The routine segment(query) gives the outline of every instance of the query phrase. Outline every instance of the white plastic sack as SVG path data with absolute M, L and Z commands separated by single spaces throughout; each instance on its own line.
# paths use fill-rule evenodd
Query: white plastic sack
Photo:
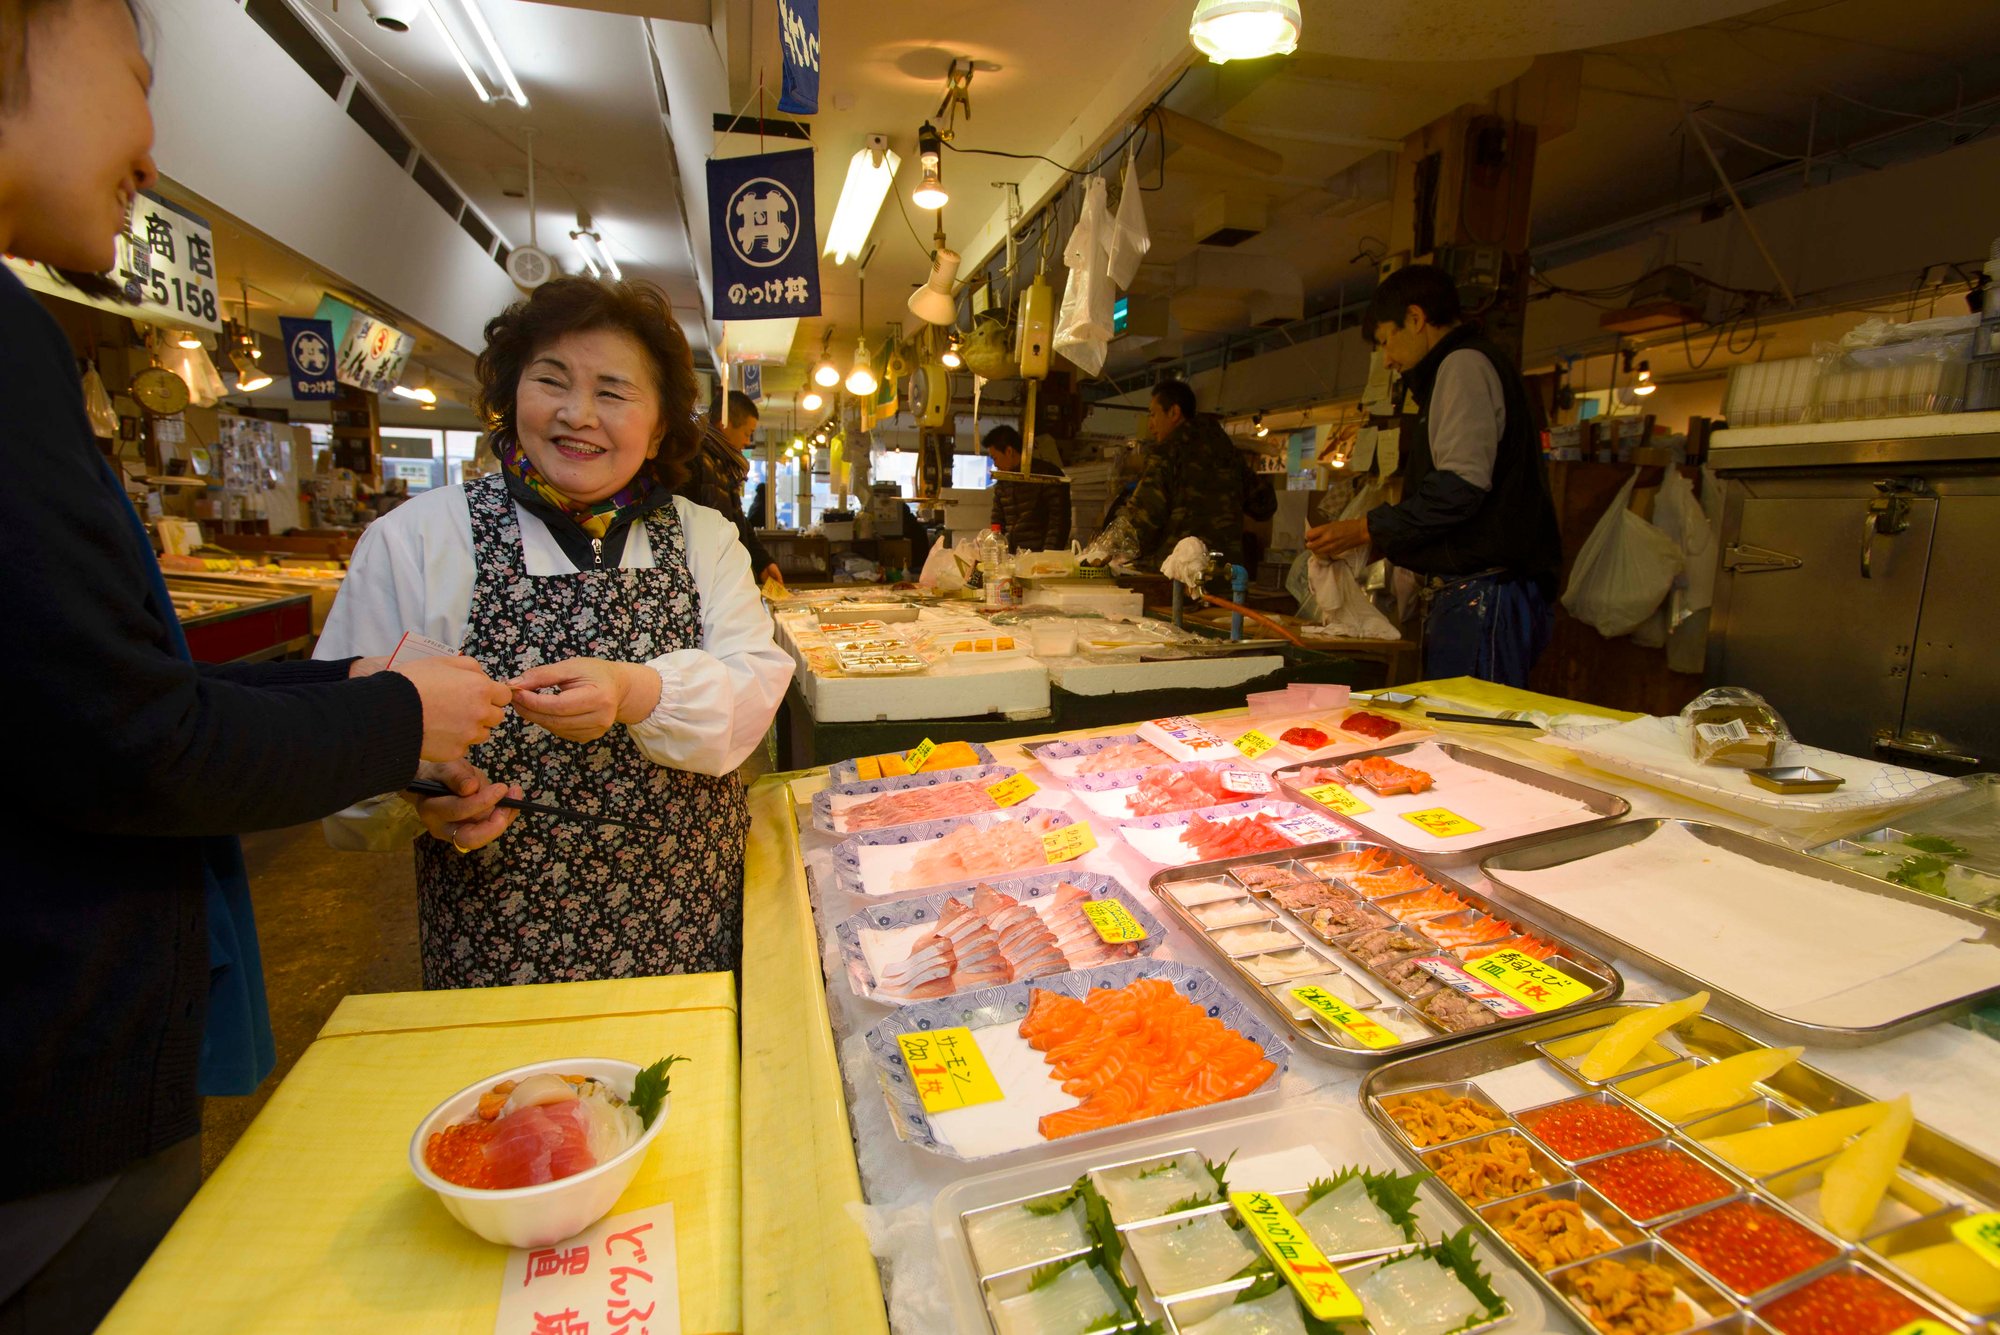
M 1675 578 L 1665 603 L 1632 633 L 1633 643 L 1650 648 L 1666 647 L 1671 633 L 1690 615 L 1690 581 L 1700 551 L 1712 549 L 1712 533 L 1690 481 L 1676 468 L 1667 469 L 1656 499 L 1652 524 L 1676 543 L 1684 568 Z
M 1109 251 L 1108 274 L 1113 284 L 1120 289 L 1129 288 L 1150 245 L 1150 237 L 1144 213 L 1143 199 L 1135 157 L 1128 157 L 1122 182 L 1120 203 L 1113 224 Z
M 1629 634 L 1647 620 L 1662 603 L 1685 563 L 1675 540 L 1629 509 L 1639 472 L 1636 468 L 1584 543 L 1572 571 L 1570 583 L 1561 600 L 1570 613 L 1608 638 Z
M 1167 578 L 1181 582 L 1198 597 L 1211 565 L 1207 546 L 1201 539 L 1191 536 L 1181 539 L 1161 565 L 1160 573 Z
M 1099 374 L 1104 364 L 1113 330 L 1115 295 L 1107 269 L 1110 228 L 1106 188 L 1101 178 L 1092 177 L 1086 188 L 1081 215 L 1064 249 L 1064 260 L 1070 271 L 1065 287 L 1052 341 L 1052 347 L 1090 377 Z
M 1706 541 L 1687 555 L 1685 615 L 1676 620 L 1671 628 L 1666 648 L 1667 665 L 1672 672 L 1699 673 L 1704 671 L 1721 527 L 1722 490 L 1713 473 L 1704 468 L 1702 492 Z
M 1309 555 L 1306 574 L 1318 613 L 1313 632 L 1328 638 L 1395 639 L 1400 636 L 1399 628 L 1378 610 L 1362 588 L 1350 563 L 1343 559 L 1328 560 L 1316 555 Z
M 922 585 L 946 593 L 959 591 L 965 587 L 965 573 L 957 557 L 941 536 L 934 543 L 921 570 L 918 582 Z

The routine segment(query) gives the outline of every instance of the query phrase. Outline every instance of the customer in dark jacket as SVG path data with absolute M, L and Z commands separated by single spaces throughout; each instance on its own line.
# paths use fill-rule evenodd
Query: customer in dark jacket
M 1139 563 L 1156 569 L 1182 540 L 1193 535 L 1231 564 L 1242 561 L 1245 481 L 1250 477 L 1242 455 L 1213 417 L 1197 413 L 1193 389 L 1182 380 L 1164 379 L 1153 388 L 1148 419 L 1151 438 L 1131 497 L 1126 506 L 1137 542 Z
M 691 475 L 685 494 L 697 503 L 719 511 L 736 526 L 740 538 L 751 559 L 751 568 L 758 582 L 783 579 L 780 569 L 756 535 L 755 526 L 762 518 L 761 505 L 754 516 L 746 516 L 741 499 L 742 487 L 750 468 L 744 453 L 759 424 L 756 402 L 740 391 L 729 391 L 726 425 L 720 419 L 720 400 L 713 406 L 704 424 L 702 447 L 691 465 Z
M 0 846 L 0 1071 L 0 1331 L 90 1330 L 115 1301 L 199 1183 L 201 1093 L 249 1093 L 273 1062 L 254 927 L 236 832 L 303 823 L 410 780 L 421 758 L 452 760 L 501 719 L 511 693 L 464 659 L 432 659 L 390 672 L 372 660 L 212 667 L 192 663 L 145 532 L 90 432 L 73 354 L 59 325 L 10 271 L 0 271 L 0 569 L 0 624 L 6 625 L 17 694 L 15 757 L 0 784 L 11 832 Z M 109 270 L 126 210 L 153 181 L 147 63 L 123 0 L 51 0 L 35 7 L 7 0 L 0 14 L 0 248 L 84 275 Z
M 1071 525 L 1071 499 L 1068 481 L 1044 482 L 996 480 L 990 523 L 1000 525 L 1010 547 L 1017 552 L 1064 549 L 1068 545 Z M 1005 424 L 995 427 L 983 437 L 982 446 L 997 472 L 1022 472 L 1023 444 L 1017 429 Z M 1063 479 L 1061 468 L 1048 460 L 1034 459 L 1028 470 L 1030 475 Z

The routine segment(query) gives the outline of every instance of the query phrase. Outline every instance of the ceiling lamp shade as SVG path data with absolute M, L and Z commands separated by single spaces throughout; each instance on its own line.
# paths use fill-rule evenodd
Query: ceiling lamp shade
M 947 326 L 953 324 L 956 318 L 956 305 L 953 288 L 961 257 L 955 252 L 941 248 L 936 253 L 930 275 L 925 284 L 914 292 L 908 302 L 909 311 L 932 325 Z
M 231 354 L 230 359 L 237 373 L 236 391 L 242 393 L 248 393 L 271 385 L 273 377 L 255 361 L 251 354 L 238 350 Z
M 816 412 L 824 406 L 824 397 L 815 389 L 809 389 L 800 397 L 798 405 L 801 412 Z
M 912 195 L 913 202 L 923 209 L 935 211 L 949 202 L 949 197 L 941 182 L 941 137 L 930 122 L 925 122 L 919 132 L 920 159 L 922 178 Z
M 1197 0 L 1189 31 L 1194 45 L 1214 63 L 1287 54 L 1295 50 L 1303 23 L 1297 0 Z
M 1638 369 L 1636 382 L 1632 387 L 1632 393 L 1641 396 L 1650 395 L 1657 390 L 1658 384 L 1653 381 L 1649 362 L 1641 361 Z
M 854 154 L 829 228 L 823 254 L 831 256 L 837 265 L 859 255 L 864 248 L 900 163 L 898 156 L 886 147 L 886 136 L 870 135 L 867 146 Z
M 200 333 L 192 329 L 182 329 L 176 332 L 175 342 L 177 347 L 192 350 L 204 347 L 204 341 Z
M 858 398 L 871 397 L 876 393 L 879 383 L 872 369 L 870 357 L 864 338 L 858 341 L 854 364 L 845 382 L 846 391 Z

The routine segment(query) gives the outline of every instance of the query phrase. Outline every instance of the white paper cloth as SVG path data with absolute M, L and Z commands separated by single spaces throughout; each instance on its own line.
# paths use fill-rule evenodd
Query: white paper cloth
M 1435 743 L 1426 743 L 1393 759 L 1398 763 L 1430 774 L 1436 785 L 1423 792 L 1382 797 L 1360 782 L 1344 785 L 1371 810 L 1342 818 L 1380 833 L 1407 848 L 1423 852 L 1446 853 L 1582 823 L 1598 816 L 1580 801 L 1451 758 Z M 1481 827 L 1480 831 L 1447 837 L 1434 834 L 1404 818 L 1406 813 L 1442 808 Z

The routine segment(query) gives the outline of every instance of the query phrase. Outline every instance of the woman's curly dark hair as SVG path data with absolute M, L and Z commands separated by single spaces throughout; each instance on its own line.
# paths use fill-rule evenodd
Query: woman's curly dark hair
M 516 440 L 516 393 L 523 370 L 535 356 L 564 334 L 604 329 L 622 330 L 636 339 L 651 359 L 660 396 L 664 435 L 658 453 L 644 465 L 658 484 L 676 491 L 686 484 L 701 438 L 694 411 L 697 390 L 690 346 L 660 289 L 649 283 L 628 280 L 610 283 L 579 276 L 553 278 L 488 322 L 485 329 L 486 344 L 477 361 L 479 384 L 476 408 L 495 444 Z

